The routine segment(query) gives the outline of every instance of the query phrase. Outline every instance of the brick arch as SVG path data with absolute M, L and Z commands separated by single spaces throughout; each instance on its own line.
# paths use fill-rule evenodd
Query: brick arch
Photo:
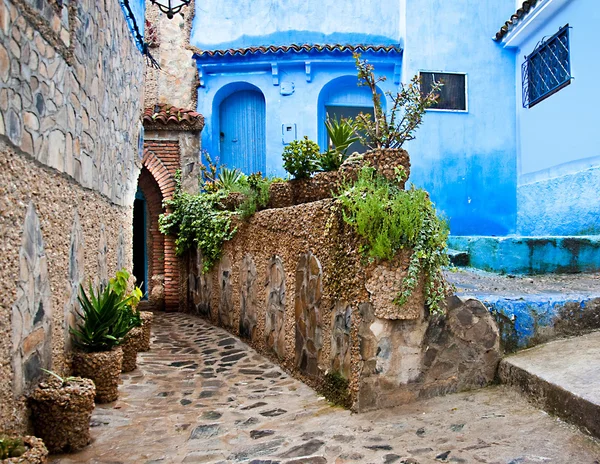
M 147 245 L 148 260 L 149 288 L 151 292 L 156 283 L 151 280 L 153 275 L 164 275 L 164 310 L 169 311 L 176 311 L 179 307 L 179 266 L 175 251 L 175 239 L 171 236 L 163 236 L 158 229 L 158 216 L 164 212 L 163 201 L 172 197 L 176 186 L 175 173 L 179 166 L 179 150 L 168 150 L 164 157 L 145 147 L 142 163 L 143 167 L 138 183 L 146 197 L 148 222 L 147 227 L 148 247 Z M 156 302 L 162 307 L 162 301 Z
M 170 199 L 175 190 L 176 183 L 175 180 L 175 174 L 177 167 L 173 170 L 173 166 L 168 165 L 160 159 L 155 152 L 147 148 L 145 148 L 142 162 L 143 166 L 147 169 L 156 181 L 160 189 L 162 195 L 164 199 Z

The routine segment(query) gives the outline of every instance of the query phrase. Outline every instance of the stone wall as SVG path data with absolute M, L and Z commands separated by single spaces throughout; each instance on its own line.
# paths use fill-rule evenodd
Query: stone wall
M 27 428 L 27 415 L 23 396 L 35 385 L 44 366 L 63 374 L 69 372 L 67 325 L 73 321 L 73 312 L 77 305 L 75 292 L 80 282 L 104 282 L 121 266 L 131 269 L 132 205 L 141 162 L 138 158 L 144 63 L 127 26 L 118 0 L 91 1 L 0 0 L 0 227 L 3 264 L 0 288 L 0 432 L 12 431 L 21 432 Z
M 182 10 L 183 15 L 179 14 L 170 19 L 155 6 L 146 0 L 146 17 L 147 23 L 146 38 L 150 45 L 150 52 L 162 68 L 159 70 L 148 67 L 146 74 L 145 107 L 150 107 L 159 103 L 166 103 L 183 108 L 196 109 L 197 95 L 196 89 L 198 80 L 195 62 L 192 58 L 193 53 L 188 47 L 195 7 L 193 2 Z
M 366 263 L 359 252 L 360 243 L 353 231 L 346 226 L 332 198 L 308 203 L 258 212 L 247 222 L 239 223 L 236 236 L 225 244 L 222 260 L 207 274 L 201 275 L 201 259 L 196 252 L 187 257 L 187 310 L 200 315 L 244 338 L 254 347 L 275 359 L 290 372 L 320 390 L 331 390 L 328 373 L 336 373 L 348 382 L 352 408 L 361 411 L 404 403 L 420 397 L 481 386 L 493 380 L 500 349 L 498 331 L 492 318 L 480 303 L 448 299 L 448 317 L 431 317 L 426 314 L 421 285 L 401 309 L 393 303 L 408 265 L 409 253 L 404 251 L 392 262 Z

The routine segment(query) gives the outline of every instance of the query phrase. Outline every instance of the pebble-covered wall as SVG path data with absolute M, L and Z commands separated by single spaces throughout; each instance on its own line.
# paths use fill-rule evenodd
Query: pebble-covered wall
M 132 207 L 141 161 L 138 156 L 144 74 L 144 61 L 128 29 L 118 0 L 55 1 L 51 0 L 0 0 L 0 225 L 2 262 L 0 276 L 0 433 L 27 429 L 24 395 L 36 384 L 43 366 L 61 373 L 69 372 L 67 327 L 77 303 L 74 293 L 81 282 L 104 282 L 121 266 L 131 268 Z
M 454 297 L 447 299 L 448 317 L 427 317 L 420 285 L 406 305 L 400 308 L 393 303 L 407 269 L 409 254 L 403 251 L 395 261 L 369 264 L 362 257 L 356 235 L 344 224 L 332 198 L 308 203 L 259 211 L 247 222 L 240 222 L 235 237 L 224 245 L 223 259 L 204 276 L 198 252 L 188 256 L 186 285 L 188 298 L 184 309 L 204 317 L 245 339 L 253 346 L 278 362 L 289 372 L 325 393 L 347 381 L 350 399 L 347 404 L 360 411 L 391 406 L 423 397 L 481 386 L 493 380 L 500 351 L 498 329 L 483 304 L 475 301 L 463 302 Z

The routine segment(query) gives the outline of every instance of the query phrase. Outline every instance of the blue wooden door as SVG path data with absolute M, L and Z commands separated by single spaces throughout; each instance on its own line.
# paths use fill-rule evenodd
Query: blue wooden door
M 252 90 L 244 90 L 233 93 L 220 104 L 220 144 L 221 164 L 231 168 L 238 168 L 247 175 L 259 171 L 265 174 L 266 168 L 265 110 L 265 100 L 261 92 Z

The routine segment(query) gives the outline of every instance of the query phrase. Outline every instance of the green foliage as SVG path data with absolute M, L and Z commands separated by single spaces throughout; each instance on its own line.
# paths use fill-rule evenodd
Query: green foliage
M 361 113 L 356 119 L 358 134 L 361 139 L 362 143 L 372 148 L 400 148 L 407 141 L 414 139 L 414 133 L 422 121 L 422 117 L 427 109 L 437 102 L 442 83 L 435 83 L 429 93 L 425 94 L 421 92 L 419 76 L 414 76 L 408 85 L 402 84 L 400 92 L 394 95 L 390 92 L 384 93 L 392 102 L 391 110 L 388 115 L 382 108 L 381 95 L 377 88 L 377 84 L 386 80 L 386 77 L 375 77 L 373 65 L 362 59 L 360 54 L 355 53 L 354 57 L 358 73 L 359 85 L 368 87 L 371 92 L 374 110 L 374 117 Z
M 18 438 L 11 438 L 4 436 L 0 436 L 0 460 L 21 457 L 27 450 L 24 443 L 22 439 Z
M 295 140 L 285 147 L 283 153 L 284 169 L 296 179 L 308 178 L 319 169 L 320 150 L 318 145 L 306 136 L 301 140 Z
M 217 164 L 213 162 L 212 158 L 207 150 L 202 150 L 201 155 L 200 171 L 201 171 L 199 182 L 200 189 L 209 192 L 214 192 L 218 190 L 217 183 L 218 178 L 217 174 L 218 168 Z
M 164 206 L 171 211 L 160 215 L 159 220 L 159 228 L 162 233 L 176 236 L 176 254 L 180 255 L 192 247 L 200 249 L 203 257 L 204 272 L 210 270 L 215 262 L 219 260 L 221 256 L 223 243 L 232 238 L 236 231 L 231 226 L 231 219 L 234 213 L 223 209 L 221 202 L 227 195 L 226 191 L 207 192 L 193 195 L 182 191 L 181 186 L 180 174 L 179 171 L 176 175 L 176 189 L 171 200 L 164 201 Z
M 109 284 L 113 291 L 118 294 L 125 303 L 123 310 L 124 312 L 124 317 L 128 319 L 131 327 L 139 327 L 143 324 L 139 313 L 136 309 L 143 295 L 142 291 L 138 286 L 134 286 L 132 290 L 128 292 L 129 282 L 131 276 L 125 268 L 116 273 L 114 278 L 110 279 Z
M 128 301 L 109 286 L 102 292 L 99 288 L 97 295 L 90 282 L 89 297 L 81 284 L 78 299 L 82 310 L 78 312 L 80 319 L 76 327 L 70 329 L 75 345 L 84 351 L 91 352 L 107 351 L 118 345 L 131 329 L 130 321 L 127 315 L 129 314 Z
M 260 209 L 266 207 L 269 201 L 269 187 L 274 180 L 262 176 L 262 173 L 258 172 L 248 176 L 239 183 L 236 191 L 245 194 L 245 199 L 237 209 L 237 213 L 239 213 L 242 220 L 247 220 Z
M 239 185 L 241 181 L 245 180 L 244 174 L 238 169 L 230 169 L 224 166 L 222 166 L 219 173 L 217 178 L 216 185 L 217 190 L 227 190 L 232 191 L 235 187 Z
M 320 155 L 319 166 L 322 171 L 334 171 L 338 169 L 346 158 L 348 149 L 351 144 L 359 140 L 359 138 L 356 134 L 356 128 L 353 120 L 349 118 L 340 120 L 328 117 L 326 121 L 326 127 L 330 141 L 330 145 L 327 151 Z
M 346 408 L 350 408 L 352 406 L 349 388 L 349 381 L 337 372 L 329 372 L 325 374 L 321 388 L 321 392 L 326 399 L 333 404 Z
M 441 272 L 443 266 L 449 265 L 446 250 L 446 244 L 448 229 L 446 222 L 438 218 L 433 204 L 424 190 L 412 188 L 408 190 L 399 189 L 398 185 L 376 174 L 372 167 L 364 167 L 359 173 L 357 181 L 343 186 L 341 192 L 337 197 L 343 208 L 343 218 L 366 242 L 364 249 L 367 256 L 375 259 L 390 260 L 402 249 L 412 250 L 408 271 L 402 285 L 402 291 L 395 300 L 396 304 L 403 305 L 413 292 L 421 275 L 425 278 L 424 291 L 427 305 L 432 313 L 441 312 L 440 304 L 444 297 L 446 288 Z

